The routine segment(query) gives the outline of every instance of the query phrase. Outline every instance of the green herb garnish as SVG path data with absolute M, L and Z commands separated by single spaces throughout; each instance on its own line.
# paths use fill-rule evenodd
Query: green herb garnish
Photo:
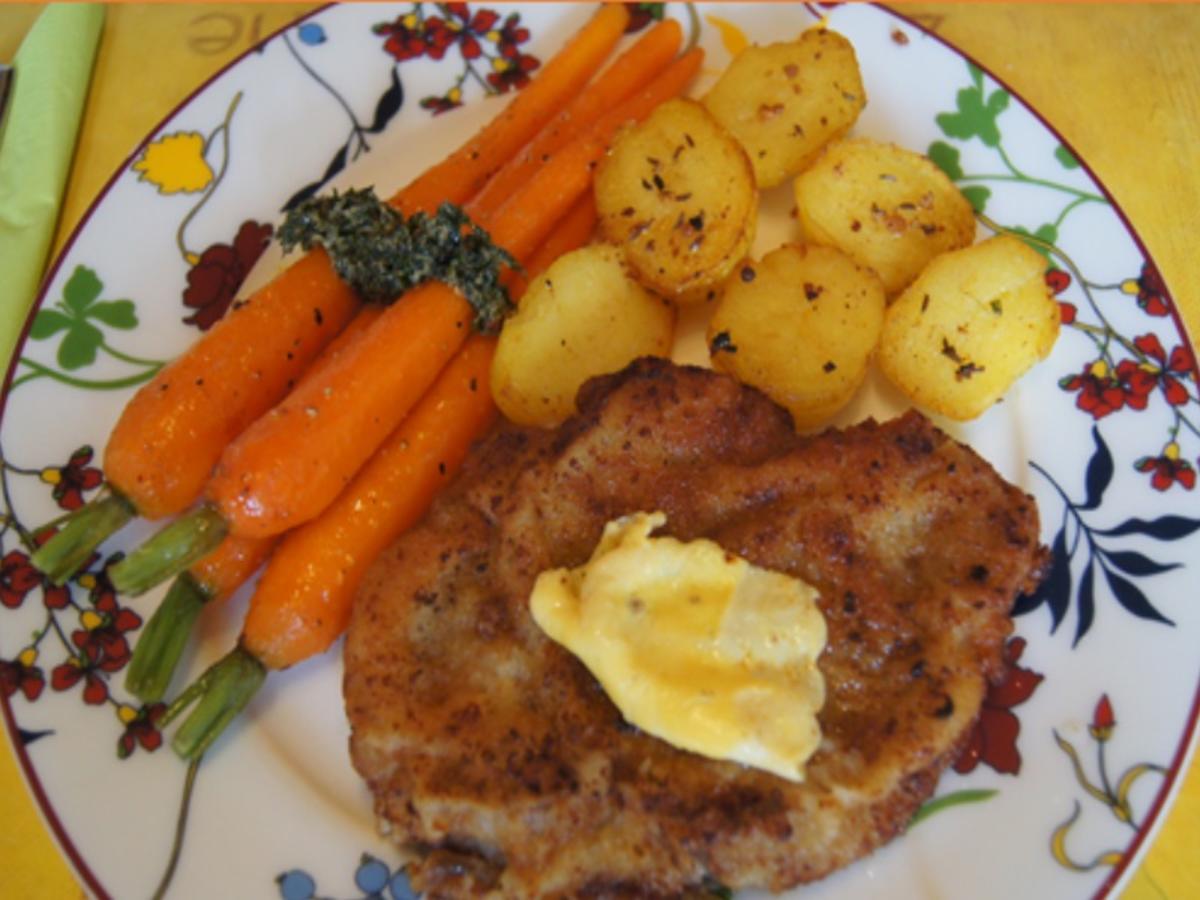
M 520 268 L 512 256 L 493 242 L 490 236 L 457 205 L 444 202 L 432 216 L 419 212 L 406 219 L 398 210 L 379 199 L 372 188 L 311 198 L 291 209 L 277 233 L 285 252 L 299 247 L 307 251 L 320 244 L 329 254 L 337 274 L 367 302 L 391 303 L 408 290 L 428 280 L 439 280 L 455 288 L 472 306 L 476 315 L 474 327 L 482 333 L 493 333 L 513 304 L 500 278 L 503 268 Z

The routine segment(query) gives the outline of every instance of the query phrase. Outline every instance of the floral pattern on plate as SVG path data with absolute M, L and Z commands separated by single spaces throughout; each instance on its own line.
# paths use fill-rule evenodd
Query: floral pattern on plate
M 270 236 L 282 210 L 332 186 L 400 183 L 454 144 L 484 115 L 484 97 L 517 91 L 589 9 L 417 3 L 327 8 L 279 33 L 223 73 L 150 136 L 72 240 L 49 280 L 4 400 L 0 585 L 0 686 L 14 743 L 54 828 L 85 883 L 99 896 L 149 895 L 170 864 L 179 895 L 407 897 L 407 881 L 371 825 L 370 800 L 346 761 L 336 659 L 319 661 L 282 675 L 197 773 L 162 751 L 161 705 L 128 701 L 119 678 L 154 597 L 125 602 L 109 585 L 104 568 L 140 536 L 133 525 L 64 586 L 49 585 L 27 561 L 54 521 L 103 487 L 96 452 L 127 395 L 227 311 L 236 296 L 280 262 Z M 925 150 L 962 188 L 979 213 L 982 233 L 1011 230 L 1043 252 L 1066 327 L 1054 352 L 1005 403 L 955 432 L 1038 498 L 1054 564 L 1045 586 L 1016 605 L 1018 634 L 1007 645 L 1011 674 L 991 689 L 967 749 L 904 838 L 804 893 L 891 897 L 970 882 L 999 897 L 1031 891 L 1082 896 L 1111 889 L 1160 811 L 1194 727 L 1197 673 L 1190 659 L 1200 619 L 1181 599 L 1195 593 L 1200 523 L 1193 500 L 1200 441 L 1195 358 L 1155 268 L 1074 153 L 989 74 L 897 17 L 870 7 L 705 6 L 693 12 L 647 3 L 634 8 L 633 31 L 666 14 L 686 15 L 715 67 L 748 42 L 771 40 L 824 19 L 855 42 L 872 100 L 856 131 Z M 197 671 L 237 633 L 237 602 L 211 616 L 192 667 Z M 980 827 L 1008 836 L 1002 844 L 979 837 Z M 186 816 L 186 840 L 172 837 Z M 1118 731 L 1114 709 L 1129 710 Z

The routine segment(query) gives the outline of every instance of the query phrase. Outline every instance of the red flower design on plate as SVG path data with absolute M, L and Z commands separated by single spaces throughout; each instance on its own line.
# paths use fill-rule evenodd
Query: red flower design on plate
M 1075 405 L 1098 420 L 1125 407 L 1140 411 L 1146 408 L 1150 394 L 1154 391 L 1159 379 L 1152 366 L 1148 369 L 1129 359 L 1120 361 L 1114 370 L 1104 359 L 1098 359 L 1086 365 L 1080 373 L 1060 379 L 1059 385 L 1062 389 L 1079 394 Z
M 519 45 L 529 41 L 530 33 L 528 29 L 520 26 L 520 15 L 512 12 L 505 20 L 503 25 L 497 33 L 496 46 L 501 55 L 511 60 L 515 60 L 521 57 Z
M 1060 269 L 1052 268 L 1045 271 L 1044 278 L 1045 283 L 1052 293 L 1057 295 L 1064 291 L 1071 285 L 1072 281 L 1070 274 Z
M 0 691 L 6 699 L 12 697 L 19 689 L 28 701 L 33 702 L 40 696 L 45 683 L 45 678 L 41 668 L 34 665 L 38 654 L 35 648 L 28 647 L 13 660 L 0 660 Z
M 480 42 L 481 37 L 493 43 L 499 38 L 493 31 L 500 16 L 492 10 L 484 9 L 472 12 L 467 3 L 449 3 L 442 7 L 447 13 L 446 17 L 432 16 L 424 21 L 423 28 L 427 56 L 439 61 L 451 45 L 458 44 L 463 59 L 470 62 L 483 56 L 483 48 Z
M 428 96 L 419 101 L 422 108 L 432 111 L 434 115 L 439 115 L 450 110 L 460 107 L 462 94 L 460 88 L 453 88 L 445 94 L 440 96 Z
M 108 689 L 106 683 L 97 673 L 94 666 L 76 657 L 71 657 L 69 660 L 55 667 L 51 673 L 51 687 L 56 691 L 62 692 L 71 689 L 82 679 L 84 683 L 83 700 L 90 705 L 100 705 L 108 699 Z
M 1139 307 L 1151 316 L 1167 316 L 1170 311 L 1170 302 L 1167 295 L 1166 287 L 1156 267 L 1151 262 L 1145 262 L 1138 278 L 1125 281 L 1121 286 L 1122 292 L 1135 296 Z
M 204 250 L 187 274 L 188 285 L 183 294 L 183 305 L 198 311 L 182 320 L 187 324 L 194 324 L 203 331 L 207 330 L 226 313 L 250 270 L 269 244 L 273 229 L 271 225 L 248 220 L 241 224 L 232 244 L 217 243 Z
M 1196 482 L 1196 472 L 1191 463 L 1181 457 L 1179 444 L 1173 441 L 1166 445 L 1158 457 L 1143 457 L 1134 464 L 1137 471 L 1151 474 L 1151 486 L 1159 491 L 1165 491 L 1175 484 L 1180 484 L 1185 490 L 1193 490 Z
M 1194 367 L 1194 359 L 1190 350 L 1182 345 L 1174 347 L 1168 356 L 1157 336 L 1152 333 L 1148 333 L 1135 338 L 1133 343 L 1149 360 L 1153 360 L 1157 365 L 1148 362 L 1143 367 L 1146 372 L 1157 380 L 1168 403 L 1174 406 L 1184 405 L 1191 399 L 1185 386 L 1181 380 L 1191 377 Z
M 492 61 L 493 71 L 487 74 L 487 80 L 490 86 L 498 93 L 505 93 L 514 88 L 519 89 L 525 86 L 529 81 L 529 74 L 541 65 L 535 57 L 519 53 L 515 58 L 498 58 Z
M 104 594 L 92 609 L 84 610 L 80 615 L 80 628 L 72 632 L 71 641 L 90 666 L 106 672 L 118 671 L 129 661 L 130 649 L 126 634 L 139 628 L 142 623 L 141 617 L 131 610 L 118 605 L 114 594 Z
M 125 729 L 118 740 L 117 749 L 118 758 L 128 758 L 139 746 L 150 753 L 156 750 L 162 745 L 162 734 L 158 727 L 158 723 L 162 718 L 166 710 L 165 703 L 154 703 L 136 710 L 131 707 L 123 706 L 118 710 L 118 715 L 125 724 Z
M 634 33 L 643 29 L 651 22 L 661 20 L 664 14 L 664 3 L 639 2 L 628 4 L 629 20 L 626 30 L 627 34 Z
M 423 56 L 427 48 L 423 24 L 416 14 L 410 13 L 399 17 L 392 22 L 376 24 L 372 29 L 375 34 L 387 36 L 383 49 L 399 62 Z
M 1109 739 L 1116 725 L 1116 721 L 1113 709 L 1107 694 L 1103 694 L 1098 702 L 1093 715 L 1093 722 L 1089 727 L 1089 731 L 1095 740 L 1102 742 Z
M 83 492 L 97 488 L 103 483 L 103 475 L 100 469 L 88 465 L 95 455 L 92 447 L 85 445 L 74 451 L 67 463 L 62 467 L 48 466 L 40 472 L 41 480 L 53 486 L 52 495 L 59 507 L 70 512 L 83 507 Z
M 1003 774 L 1018 774 L 1022 762 L 1016 743 L 1021 724 L 1011 709 L 1028 700 L 1042 680 L 1044 676 L 1017 664 L 1026 647 L 1025 639 L 1013 637 L 1005 645 L 1004 656 L 1008 669 L 1001 682 L 990 685 L 984 700 L 979 719 L 962 753 L 954 764 L 954 770 L 964 774 L 970 772 L 981 762 Z
M 0 562 L 0 602 L 6 607 L 12 609 L 20 607 L 28 593 L 42 582 L 41 574 L 34 568 L 26 554 L 18 549 L 7 553 Z

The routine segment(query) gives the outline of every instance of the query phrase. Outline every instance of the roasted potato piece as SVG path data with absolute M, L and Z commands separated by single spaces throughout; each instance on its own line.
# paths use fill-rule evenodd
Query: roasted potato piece
M 814 164 L 796 179 L 794 187 L 798 213 L 806 240 L 839 248 L 858 262 L 877 271 L 890 297 L 906 287 L 937 254 L 970 246 L 975 236 L 974 210 L 954 184 L 929 158 L 891 144 L 864 139 L 851 139 L 830 144 Z
M 703 100 L 704 105 L 747 149 L 759 187 L 765 188 L 780 184 L 807 167 L 825 143 L 848 132 L 865 105 L 866 96 L 854 50 L 849 41 L 835 32 L 817 28 L 807 30 L 792 42 L 748 47 L 736 56 Z
M 710 322 L 707 338 L 714 367 L 758 388 L 790 411 L 797 428 L 809 428 L 827 420 L 851 399 L 864 378 L 882 326 L 886 303 L 883 287 L 876 275 L 836 249 L 811 245 L 785 245 L 768 254 L 758 263 L 748 263 L 729 281 Z
M 644 122 L 621 133 L 596 173 L 595 192 L 601 228 L 607 240 L 624 248 L 626 258 L 638 279 L 649 288 L 679 303 L 705 297 L 705 288 L 722 280 L 748 251 L 754 235 L 757 209 L 757 193 L 749 161 L 738 142 L 696 101 L 678 99 L 662 104 Z
M 880 341 L 877 361 L 883 373 L 917 405 L 958 420 L 973 419 L 999 400 L 1017 378 L 1051 351 L 1060 327 L 1060 310 L 1044 282 L 1045 259 L 1016 237 L 1004 235 L 937 257 L 888 309 Z
M 491 372 L 491 390 L 501 412 L 511 420 L 523 425 L 555 426 L 575 412 L 575 395 L 584 381 L 593 376 L 618 370 L 641 355 L 668 355 L 672 347 L 675 311 L 668 303 L 646 290 L 632 278 L 617 247 L 594 245 L 563 255 L 531 283 L 516 312 L 503 324 Z

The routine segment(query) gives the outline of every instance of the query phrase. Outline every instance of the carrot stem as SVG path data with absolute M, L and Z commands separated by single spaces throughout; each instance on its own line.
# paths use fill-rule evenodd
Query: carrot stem
M 213 665 L 171 703 L 161 721 L 161 726 L 165 727 L 195 701 L 196 706 L 178 730 L 172 742 L 172 747 L 179 756 L 189 760 L 198 757 L 216 740 L 227 726 L 248 704 L 265 680 L 267 670 L 255 657 L 239 646 Z
M 198 508 L 195 512 L 177 519 L 161 530 L 108 570 L 110 580 L 116 590 L 133 596 L 137 596 L 180 572 L 215 548 L 227 534 L 228 527 L 216 509 L 206 505 Z
M 61 529 L 31 555 L 31 563 L 55 585 L 61 585 L 88 560 L 101 543 L 131 520 L 136 514 L 136 509 L 121 492 L 109 489 L 69 516 Z
M 195 622 L 204 606 L 211 598 L 191 574 L 185 571 L 173 583 L 164 599 L 148 621 L 139 638 L 126 673 L 125 686 L 134 695 L 146 702 L 157 701 L 164 695 L 185 648 Z
M 126 678 L 126 686 L 132 693 L 146 701 L 158 700 L 166 692 L 196 619 L 204 606 L 231 596 L 265 561 L 277 543 L 276 539 L 256 540 L 227 535 L 215 550 L 201 558 L 178 576 L 142 631 L 132 655 Z

